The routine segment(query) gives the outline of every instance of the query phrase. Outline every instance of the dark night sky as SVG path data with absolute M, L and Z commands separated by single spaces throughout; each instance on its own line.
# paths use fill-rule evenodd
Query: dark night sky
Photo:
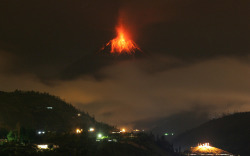
M 141 125 L 147 121 L 152 121 L 168 117 L 185 112 L 193 112 L 193 114 L 206 114 L 210 117 L 217 113 L 237 111 L 250 111 L 250 39 L 250 0 L 159 0 L 155 1 L 143 0 L 130 1 L 120 0 L 78 0 L 74 1 L 58 0 L 24 0 L 20 1 L 12 0 L 1 0 L 0 5 L 0 90 L 7 91 L 12 91 L 16 89 L 46 92 L 56 95 L 78 107 L 95 115 L 97 119 L 114 125 L 134 127 Z M 126 60 L 114 58 L 106 60 L 97 54 L 100 48 L 115 36 L 115 26 L 121 17 L 135 42 L 140 46 L 145 56 L 141 58 L 126 59 Z

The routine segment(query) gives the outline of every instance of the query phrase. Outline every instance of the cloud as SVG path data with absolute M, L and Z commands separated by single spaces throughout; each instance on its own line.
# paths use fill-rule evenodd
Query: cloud
M 140 61 L 124 61 L 112 66 L 108 66 L 102 69 L 102 72 L 110 77 L 101 81 L 97 81 L 92 77 L 82 77 L 77 79 L 64 81 L 58 80 L 54 83 L 58 84 L 54 86 L 43 85 L 34 75 L 13 76 L 13 77 L 1 75 L 0 81 L 1 87 L 4 91 L 9 91 L 17 89 L 28 90 L 36 90 L 53 94 L 59 96 L 69 102 L 81 109 L 95 115 L 97 120 L 120 126 L 127 126 L 132 127 L 136 126 L 137 121 L 141 121 L 149 119 L 165 118 L 178 113 L 187 111 L 194 112 L 203 112 L 213 114 L 224 112 L 242 111 L 246 111 L 250 110 L 250 106 L 249 91 L 250 85 L 249 81 L 250 75 L 249 65 L 241 62 L 239 60 L 230 58 L 221 58 L 198 63 L 187 67 L 177 68 L 152 74 L 150 74 L 139 67 Z M 199 107 L 199 110 L 195 109 L 195 106 Z
M 17 59 L 14 55 L 8 52 L 1 50 L 0 51 L 0 73 L 3 72 L 10 72 L 14 67 L 15 62 Z

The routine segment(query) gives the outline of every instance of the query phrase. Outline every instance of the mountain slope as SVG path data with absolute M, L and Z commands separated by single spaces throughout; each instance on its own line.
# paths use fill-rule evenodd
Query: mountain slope
M 250 141 L 249 143 L 250 137 L 250 112 L 245 112 L 243 113 L 236 113 L 231 115 L 225 116 L 221 118 L 212 120 L 198 127 L 184 133 L 175 138 L 174 143 L 177 146 L 181 146 L 185 148 L 187 148 L 191 146 L 195 146 L 199 143 L 209 142 L 214 146 L 230 152 L 235 154 L 246 155 L 250 155 Z
M 31 91 L 31 92 L 16 91 L 14 92 L 0 92 L 0 127 L 4 128 L 13 129 L 18 125 L 25 128 L 40 129 L 51 131 L 68 131 L 73 130 L 77 127 L 86 128 L 89 126 L 102 126 L 97 122 L 91 117 L 87 114 L 78 110 L 70 104 L 63 101 L 58 97 L 52 96 L 46 93 L 40 93 Z M 108 125 L 103 124 L 102 127 L 104 126 L 109 127 Z

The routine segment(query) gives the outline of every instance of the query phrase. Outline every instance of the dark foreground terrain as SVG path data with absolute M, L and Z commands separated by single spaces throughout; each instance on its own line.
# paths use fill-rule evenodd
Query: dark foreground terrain
M 58 97 L 52 96 L 46 93 L 30 92 L 17 91 L 13 92 L 0 92 L 0 156 L 15 156 L 44 155 L 48 156 L 52 155 L 65 156 L 83 155 L 90 156 L 141 156 L 167 156 L 176 155 L 173 150 L 173 146 L 166 141 L 164 137 L 156 139 L 156 137 L 150 133 L 138 132 L 121 132 L 115 127 L 97 121 L 87 113 L 84 112 L 77 109 L 70 104 L 63 101 Z M 38 145 L 48 145 L 48 148 L 44 149 L 38 148 Z M 90 131 L 90 128 L 94 128 L 94 131 Z M 113 132 L 119 132 L 114 134 Z
M 195 147 L 199 143 L 209 142 L 210 143 L 214 146 L 235 154 L 239 154 L 243 156 L 250 156 L 250 112 L 246 112 L 242 113 L 237 113 L 229 115 L 224 116 L 220 118 L 216 119 L 210 121 L 205 123 L 198 127 L 188 131 L 180 135 L 176 138 L 174 142 L 175 146 L 181 146 L 183 149 L 188 148 L 191 146 Z

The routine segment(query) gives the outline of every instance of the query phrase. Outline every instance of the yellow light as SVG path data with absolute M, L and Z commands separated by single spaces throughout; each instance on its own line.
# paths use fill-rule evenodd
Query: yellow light
M 125 132 L 127 131 L 123 128 L 120 132 Z
M 212 147 L 209 143 L 205 143 L 201 144 L 199 143 L 197 147 L 191 147 L 190 152 L 193 153 L 189 155 L 226 155 L 231 156 L 231 154 L 227 152 L 222 150 L 215 147 Z
M 89 131 L 90 132 L 94 132 L 96 130 L 94 128 L 90 128 Z
M 82 133 L 83 129 L 81 129 L 77 128 L 76 131 L 77 134 Z
M 48 145 L 46 144 L 44 145 L 38 145 L 36 146 L 40 149 L 48 149 Z
M 211 148 L 210 144 L 209 143 L 205 143 L 203 144 L 198 144 L 198 147 L 203 148 Z

